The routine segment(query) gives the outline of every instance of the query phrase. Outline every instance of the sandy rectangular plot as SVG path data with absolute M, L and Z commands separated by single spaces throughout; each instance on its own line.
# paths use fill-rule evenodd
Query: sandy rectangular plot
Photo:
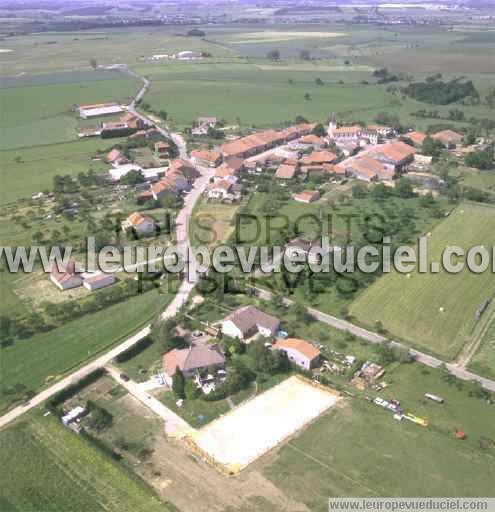
M 335 392 L 328 391 L 294 376 L 260 395 L 203 428 L 195 436 L 195 444 L 204 452 L 231 471 L 238 471 L 262 455 L 339 401 L 339 395 Z

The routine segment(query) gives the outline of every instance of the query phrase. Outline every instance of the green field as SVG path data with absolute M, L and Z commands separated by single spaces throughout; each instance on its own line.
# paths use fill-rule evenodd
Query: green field
M 458 274 L 449 274 L 442 268 L 438 274 L 413 272 L 409 278 L 404 274 L 393 272 L 381 278 L 359 296 L 350 307 L 350 313 L 362 323 L 372 327 L 376 321 L 380 321 L 390 334 L 447 358 L 454 358 L 469 338 L 475 325 L 474 313 L 481 303 L 492 296 L 495 279 L 493 274 L 475 274 L 466 269 Z M 447 245 L 458 245 L 466 251 L 471 247 L 483 244 L 488 247 L 495 243 L 495 209 L 490 206 L 468 203 L 464 203 L 455 209 L 450 216 L 435 228 L 428 239 L 429 261 L 441 261 L 441 254 Z
M 468 383 L 460 390 L 441 381 L 438 371 L 425 370 L 421 365 L 401 366 L 387 375 L 386 380 L 394 382 L 389 392 L 383 392 L 383 396 L 399 398 L 407 411 L 429 419 L 430 427 L 424 428 L 405 421 L 394 421 L 391 414 L 360 399 L 353 399 L 350 403 L 332 409 L 281 449 L 276 460 L 264 469 L 263 473 L 289 496 L 306 504 L 309 509 L 316 512 L 328 510 L 328 497 L 337 496 L 494 496 L 493 481 L 495 477 L 495 455 L 493 449 L 481 450 L 477 442 L 481 436 L 493 437 L 494 410 L 483 401 L 468 396 Z M 445 398 L 445 405 L 424 402 L 420 399 L 427 391 L 436 393 Z M 467 438 L 464 442 L 454 440 L 453 433 L 456 428 L 466 431 Z M 477 474 L 476 479 L 466 479 L 467 474 Z
M 480 348 L 479 349 L 472 359 L 469 365 L 470 369 L 482 375 L 484 375 L 495 380 L 495 318 L 491 320 L 491 321 L 482 339 Z
M 178 32 L 184 34 L 189 29 L 175 26 L 139 27 L 113 29 L 89 30 L 73 32 L 54 32 L 33 34 L 9 38 L 8 43 L 2 46 L 14 51 L 0 54 L 0 63 L 3 75 L 13 75 L 22 72 L 44 73 L 72 69 L 92 71 L 89 66 L 90 59 L 95 58 L 104 65 L 123 63 L 132 66 L 139 63 L 143 57 L 148 57 L 154 54 L 173 53 L 185 50 L 207 51 L 218 57 L 231 55 L 232 51 L 224 47 L 206 42 L 199 38 L 179 36 Z
M 151 291 L 95 313 L 67 323 L 63 326 L 46 333 L 41 333 L 25 340 L 18 340 L 12 346 L 2 349 L 1 360 L 1 382 L 0 409 L 5 409 L 16 396 L 8 391 L 13 386 L 21 384 L 28 390 L 34 391 L 54 380 L 65 372 L 76 367 L 135 332 L 144 325 L 171 299 L 171 295 L 158 295 L 156 291 Z
M 403 122 L 408 122 L 422 129 L 436 121 L 429 119 L 417 119 L 410 113 L 429 107 L 423 103 L 387 92 L 387 85 L 378 85 L 372 75 L 373 67 L 362 65 L 348 67 L 342 64 L 341 59 L 331 59 L 314 63 L 308 63 L 295 60 L 276 64 L 265 60 L 253 61 L 233 60 L 229 62 L 166 62 L 159 67 L 149 65 L 136 67 L 137 71 L 146 75 L 152 80 L 152 86 L 144 99 L 157 111 L 162 109 L 167 111 L 171 120 L 180 127 L 190 126 L 197 117 L 203 115 L 213 115 L 233 123 L 240 121 L 243 127 L 273 127 L 294 119 L 299 114 L 311 120 L 326 121 L 331 112 L 336 112 L 340 121 L 372 121 L 377 113 L 385 111 L 398 115 Z M 483 106 L 465 106 L 464 110 L 467 116 L 487 117 Z M 489 79 L 482 77 L 477 80 L 477 84 L 483 91 L 489 86 Z M 449 106 L 434 107 L 442 115 L 448 116 Z M 319 86 L 314 83 L 317 78 L 323 79 L 324 85 Z M 305 99 L 306 92 L 311 99 Z
M 111 73 L 106 77 L 95 80 L 79 81 L 78 77 L 74 82 L 66 81 L 39 85 L 15 86 L 0 88 L 0 109 L 2 113 L 2 122 L 0 128 L 0 149 L 8 149 L 42 145 L 73 140 L 77 139 L 78 118 L 72 110 L 74 105 L 84 103 L 94 103 L 110 101 L 120 101 L 127 104 L 139 88 L 139 84 L 137 80 L 126 75 Z M 102 119 L 98 119 L 94 121 L 95 126 Z
M 0 485 L 2 489 L 0 508 L 4 511 L 32 512 L 42 510 L 51 512 L 73 510 L 119 512 L 144 510 L 155 511 L 163 511 L 168 510 L 138 478 L 129 473 L 80 437 L 67 430 L 54 417 L 43 417 L 38 412 L 29 417 L 29 423 L 18 423 L 0 434 L 0 443 L 4 467 L 0 474 Z
M 75 176 L 80 172 L 86 172 L 90 169 L 97 171 L 110 168 L 102 161 L 91 161 L 97 150 L 103 150 L 117 143 L 120 139 L 105 140 L 97 138 L 92 138 L 78 141 L 25 148 L 0 151 L 0 180 L 2 184 L 0 195 L 0 204 L 8 203 L 44 190 L 51 190 L 53 185 L 53 177 L 58 174 L 63 175 L 69 174 Z
M 195 208 L 189 229 L 190 231 L 190 237 L 193 246 L 197 246 L 206 245 L 211 247 L 219 244 L 228 239 L 235 227 L 235 215 L 238 209 L 238 205 L 233 205 L 214 203 L 209 203 L 201 200 Z

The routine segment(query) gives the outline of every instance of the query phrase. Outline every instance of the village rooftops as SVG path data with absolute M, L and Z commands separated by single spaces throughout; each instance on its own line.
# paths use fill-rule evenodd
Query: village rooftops
M 301 138 L 299 141 L 300 144 L 317 145 L 323 146 L 325 143 L 324 139 L 313 134 L 309 134 Z
M 365 129 L 359 125 L 352 125 L 350 126 L 342 126 L 333 130 L 333 135 L 336 136 L 356 135 L 360 133 Z
M 278 350 L 292 349 L 298 352 L 310 360 L 317 359 L 320 355 L 320 351 L 314 347 L 311 343 L 300 339 L 292 338 L 277 340 L 273 347 Z
M 371 181 L 374 177 L 390 179 L 395 175 L 395 170 L 385 166 L 383 163 L 376 159 L 365 155 L 364 156 L 353 159 L 349 165 L 350 171 L 359 178 L 365 179 L 367 181 Z
M 382 145 L 376 146 L 369 150 L 368 154 L 372 156 L 376 155 L 380 155 L 384 157 L 388 160 L 396 164 L 399 164 L 405 161 L 405 160 L 412 159 L 417 150 L 413 147 L 401 141 L 395 141 Z
M 315 151 L 308 155 L 302 157 L 300 161 L 301 165 L 312 165 L 317 164 L 330 163 L 334 162 L 338 157 L 332 152 L 323 150 L 324 151 Z
M 211 345 L 193 345 L 188 348 L 180 349 L 174 349 L 166 353 L 163 357 L 163 367 L 166 374 L 173 377 L 178 367 L 183 372 L 189 372 L 213 366 L 221 365 L 225 363 L 225 357 L 221 354 L 217 348 Z

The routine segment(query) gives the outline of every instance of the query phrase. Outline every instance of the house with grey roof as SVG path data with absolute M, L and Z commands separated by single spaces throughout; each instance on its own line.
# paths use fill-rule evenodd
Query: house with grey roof
M 234 338 L 238 338 L 245 341 L 259 334 L 265 337 L 274 336 L 279 329 L 280 325 L 279 319 L 271 315 L 267 314 L 253 306 L 249 305 L 240 308 L 234 311 L 221 321 L 221 329 L 223 334 Z
M 225 363 L 225 358 L 216 345 L 206 344 L 194 345 L 184 349 L 174 349 L 164 354 L 162 362 L 166 381 L 170 386 L 177 368 L 183 373 L 186 378 L 194 376 L 194 375 L 207 369 L 219 369 L 224 367 Z

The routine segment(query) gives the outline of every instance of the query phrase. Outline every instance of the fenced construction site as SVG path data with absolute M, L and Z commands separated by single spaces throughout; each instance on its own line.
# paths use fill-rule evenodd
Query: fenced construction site
M 338 393 L 311 383 L 297 376 L 293 376 L 208 425 L 195 433 L 193 443 L 200 452 L 213 462 L 229 473 L 236 473 L 336 404 L 340 398 Z

